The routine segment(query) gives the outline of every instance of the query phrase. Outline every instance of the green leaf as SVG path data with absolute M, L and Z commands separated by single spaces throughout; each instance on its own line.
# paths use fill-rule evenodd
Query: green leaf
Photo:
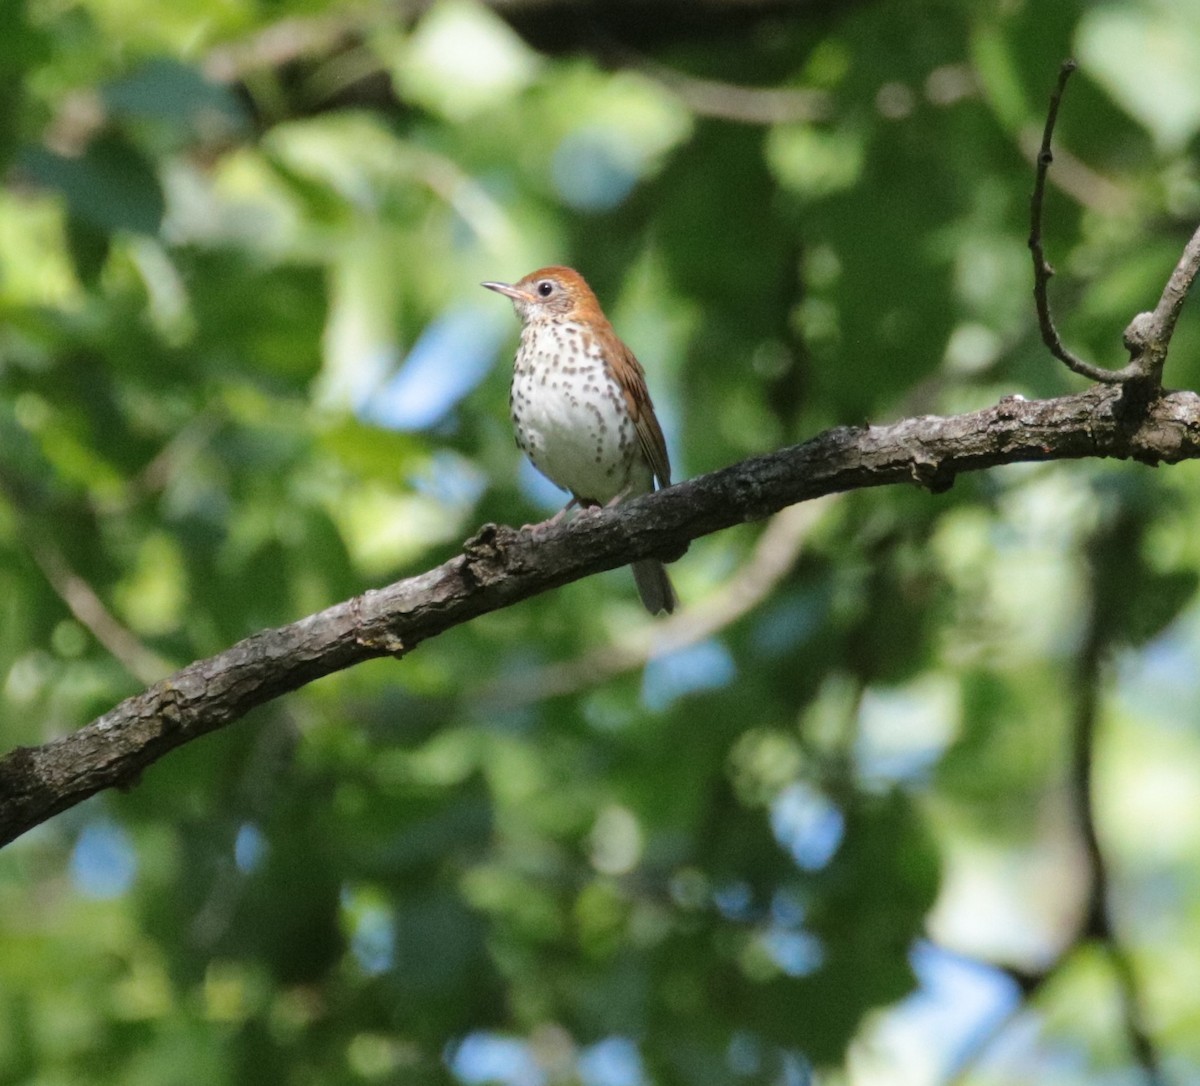
M 119 134 L 107 133 L 92 141 L 80 157 L 68 157 L 40 147 L 28 149 L 21 157 L 20 166 L 37 183 L 60 192 L 65 199 L 70 215 L 105 233 L 124 231 L 151 234 L 158 232 L 165 209 L 164 198 L 154 167 L 140 151 Z

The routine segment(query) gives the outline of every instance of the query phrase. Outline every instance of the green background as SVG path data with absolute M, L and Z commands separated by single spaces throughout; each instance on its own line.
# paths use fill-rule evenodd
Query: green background
M 1188 0 L 855 3 L 728 17 L 512 4 L 334 4 L 311 0 L 9 0 L 0 14 L 0 735 L 5 750 L 62 736 L 160 676 L 246 636 L 447 560 L 482 521 L 524 524 L 555 508 L 513 447 L 505 397 L 517 325 L 508 305 L 477 285 L 557 262 L 579 267 L 646 368 L 679 479 L 843 425 L 983 407 L 1005 395 L 1052 396 L 1083 387 L 1039 344 L 1026 243 L 1033 157 L 1060 60 L 1075 55 L 1047 202 L 1046 239 L 1063 337 L 1080 355 L 1117 367 L 1129 318 L 1152 305 L 1200 215 L 1200 8 Z M 320 682 L 154 764 L 135 788 L 66 811 L 0 853 L 0 1084 L 506 1083 L 520 1086 L 801 1083 L 1122 1083 L 1142 1080 L 1108 938 L 1083 923 L 1092 876 L 1079 822 L 1079 765 L 1090 771 L 1111 922 L 1153 1050 L 1175 1082 L 1200 1081 L 1200 469 L 1076 461 L 965 476 L 944 496 L 902 487 L 851 494 L 696 542 L 671 572 L 686 609 L 666 625 L 641 613 L 626 570 L 578 583 L 456 629 L 400 662 L 382 660 Z M 1200 386 L 1200 304 L 1184 310 L 1165 375 L 1171 387 Z

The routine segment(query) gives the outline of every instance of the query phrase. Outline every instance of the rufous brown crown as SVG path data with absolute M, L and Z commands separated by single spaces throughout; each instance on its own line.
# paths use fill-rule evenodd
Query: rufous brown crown
M 487 282 L 483 286 L 503 294 L 512 300 L 519 316 L 525 322 L 550 319 L 557 320 L 565 319 L 607 326 L 607 320 L 594 293 L 581 275 L 573 269 L 565 266 L 546 266 L 526 275 L 514 284 Z

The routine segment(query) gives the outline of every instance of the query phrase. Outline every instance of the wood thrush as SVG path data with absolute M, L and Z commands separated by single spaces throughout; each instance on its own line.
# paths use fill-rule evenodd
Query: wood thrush
M 586 281 L 572 268 L 553 266 L 534 271 L 514 284 L 487 282 L 481 285 L 509 297 L 523 326 L 515 358 L 509 405 L 518 444 L 541 473 L 573 496 L 563 513 L 576 503 L 585 508 L 609 505 L 671 484 L 666 444 L 646 386 L 644 370 L 630 349 L 619 339 Z M 677 599 L 662 562 L 647 558 L 631 564 L 641 601 L 652 614 L 674 611 Z

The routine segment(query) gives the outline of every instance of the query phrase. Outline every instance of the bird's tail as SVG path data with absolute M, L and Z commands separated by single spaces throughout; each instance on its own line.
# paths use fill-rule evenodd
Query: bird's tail
M 673 612 L 677 603 L 677 598 L 664 566 L 661 562 L 655 559 L 646 559 L 635 562 L 631 566 L 641 601 L 650 613 Z

